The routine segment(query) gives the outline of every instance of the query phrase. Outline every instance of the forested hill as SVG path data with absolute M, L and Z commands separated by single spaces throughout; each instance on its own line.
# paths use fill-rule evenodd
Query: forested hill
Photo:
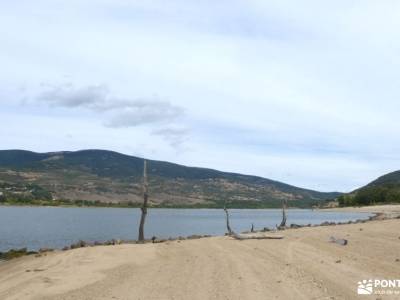
M 143 159 L 110 151 L 100 150 L 85 150 L 73 152 L 66 152 L 38 153 L 20 150 L 1 150 L 0 155 L 0 200 L 4 202 L 21 203 L 27 202 L 60 204 L 71 202 L 101 205 L 105 203 L 137 206 L 141 201 L 141 184 L 143 169 Z M 231 207 L 278 207 L 283 198 L 287 200 L 291 206 L 306 207 L 338 197 L 340 193 L 325 193 L 300 188 L 261 177 L 223 172 L 211 169 L 189 167 L 162 161 L 148 160 L 148 169 L 150 192 L 150 202 L 153 206 L 176 207 L 221 207 L 226 199 Z
M 396 171 L 380 177 L 367 185 L 348 194 L 340 196 L 338 199 L 341 206 L 371 205 L 375 204 L 396 203 L 400 203 L 400 171 Z

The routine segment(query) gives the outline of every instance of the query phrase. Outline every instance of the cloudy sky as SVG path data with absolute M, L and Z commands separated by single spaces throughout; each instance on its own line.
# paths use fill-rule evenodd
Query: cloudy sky
M 339 1 L 267 1 L 263 0 L 227 1 L 155 0 L 151 1 L 105 0 L 45 0 L 29 1 L 0 1 L 0 148 L 45 151 L 74 150 L 92 148 L 113 150 L 133 155 L 190 165 L 258 175 L 304 187 L 325 191 L 350 191 L 389 171 L 400 169 L 400 1 Z

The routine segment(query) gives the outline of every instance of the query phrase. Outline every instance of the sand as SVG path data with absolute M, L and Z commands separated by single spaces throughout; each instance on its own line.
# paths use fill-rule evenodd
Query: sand
M 377 205 L 373 206 L 355 207 L 342 207 L 326 209 L 323 210 L 332 211 L 355 212 L 359 212 L 380 213 L 389 214 L 396 213 L 400 213 L 400 205 Z
M 0 299 L 203 299 L 386 299 L 400 299 L 400 296 L 357 296 L 357 281 L 373 278 L 400 279 L 400 219 L 393 219 L 346 225 L 334 226 L 308 227 L 278 232 L 285 237 L 281 240 L 250 240 L 240 241 L 227 237 L 217 237 L 143 245 L 127 244 L 123 245 L 90 247 L 49 253 L 41 257 L 28 256 L 0 263 Z M 346 247 L 328 241 L 331 236 L 348 239 L 349 243 Z M 368 211 L 400 211 L 400 207 L 367 208 Z

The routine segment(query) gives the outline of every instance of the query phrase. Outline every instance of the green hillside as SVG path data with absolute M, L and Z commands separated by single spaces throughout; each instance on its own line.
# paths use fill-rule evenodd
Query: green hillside
M 138 206 L 141 201 L 141 183 L 143 168 L 143 159 L 110 151 L 98 150 L 86 150 L 70 152 L 37 153 L 20 150 L 1 150 L 0 155 L 0 201 L 11 203 L 37 203 L 54 204 L 77 203 L 101 205 L 117 205 Z M 232 207 L 278 207 L 283 199 L 288 200 L 291 206 L 306 207 L 338 197 L 340 193 L 325 193 L 299 188 L 279 182 L 259 177 L 218 171 L 210 169 L 191 167 L 160 161 L 148 160 L 148 167 L 151 205 L 167 207 L 221 207 L 226 199 Z
M 348 194 L 338 197 L 339 205 L 344 206 L 370 205 L 379 204 L 400 203 L 400 171 L 396 171 L 380 177 L 366 186 L 352 192 Z

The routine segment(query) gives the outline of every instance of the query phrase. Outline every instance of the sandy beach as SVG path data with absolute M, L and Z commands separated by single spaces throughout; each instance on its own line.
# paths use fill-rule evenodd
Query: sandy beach
M 357 284 L 360 280 L 373 278 L 400 279 L 400 219 L 371 221 L 366 223 L 332 226 L 308 227 L 278 232 L 285 237 L 280 240 L 250 240 L 240 241 L 227 237 L 217 237 L 142 245 L 130 244 L 81 248 L 67 251 L 59 251 L 48 253 L 40 257 L 28 256 L 0 263 L 0 299 L 266 299 L 399 299 L 400 296 L 375 295 L 369 296 L 357 296 Z M 400 205 L 362 208 L 346 208 L 342 210 L 395 213 L 400 211 Z M 348 239 L 348 245 L 344 246 L 329 242 L 331 236 Z

